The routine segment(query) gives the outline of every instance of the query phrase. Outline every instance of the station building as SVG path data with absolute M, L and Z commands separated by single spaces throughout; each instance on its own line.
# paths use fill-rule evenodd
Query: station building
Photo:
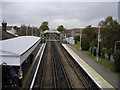
M 15 73 L 18 73 L 18 69 L 21 69 L 23 72 L 23 79 L 24 77 L 28 71 L 28 70 L 34 59 L 34 58 L 39 50 L 41 43 L 40 44 L 41 40 L 41 38 L 40 37 L 30 36 L 18 36 L 20 37 L 10 38 L 12 39 L 1 40 L 0 43 L 0 47 L 3 47 L 1 48 L 0 49 L 0 59 L 2 60 L 1 63 L 5 63 L 7 65 L 3 66 L 2 74 L 5 70 L 3 69 L 7 67 L 9 68 L 10 67 L 15 68 L 13 69 L 17 72 Z M 3 81 L 2 79 L 3 82 L 2 83 L 4 88 L 4 84 L 5 80 L 4 82 L 5 77 L 4 76 L 2 77 Z
M 2 60 L 0 58 L 0 90 L 2 89 Z

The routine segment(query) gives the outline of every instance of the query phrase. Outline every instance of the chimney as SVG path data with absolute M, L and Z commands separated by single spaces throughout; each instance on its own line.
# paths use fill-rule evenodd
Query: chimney
M 2 26 L 2 30 L 6 31 L 6 28 L 7 24 L 3 19 Z

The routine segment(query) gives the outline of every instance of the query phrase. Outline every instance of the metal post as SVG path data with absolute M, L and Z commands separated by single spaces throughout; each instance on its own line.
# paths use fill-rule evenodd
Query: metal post
M 35 28 L 35 36 L 38 36 L 36 34 L 37 28 Z
M 114 52 L 116 52 L 116 43 L 118 42 L 115 42 Z
M 33 35 L 33 25 L 32 27 L 32 37 Z
M 27 31 L 28 27 L 26 25 L 26 37 L 27 35 Z
M 116 44 L 119 42 L 120 42 L 120 41 L 117 41 L 116 40 L 114 48 L 114 52 L 116 52 Z
M 81 44 L 82 40 L 81 42 L 82 36 L 82 28 L 80 31 L 80 51 L 81 49 Z
M 22 63 L 20 66 L 20 70 L 22 70 Z
M 98 26 L 99 31 L 98 29 L 98 40 L 97 53 L 97 63 L 99 60 L 99 48 L 100 44 L 99 46 L 100 38 L 100 28 Z

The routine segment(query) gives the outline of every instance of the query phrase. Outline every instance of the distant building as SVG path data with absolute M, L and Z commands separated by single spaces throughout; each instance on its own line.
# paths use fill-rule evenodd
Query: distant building
M 72 29 L 67 29 L 64 31 L 68 34 L 67 35 L 71 37 L 80 36 L 80 31 L 81 31 L 85 28 L 76 28 Z M 98 31 L 98 27 L 91 27 L 96 33 Z
M 2 30 L 6 31 L 7 21 L 6 23 L 3 19 L 2 26 Z
M 16 37 L 16 36 L 10 33 L 0 30 L 0 40 L 3 40 L 12 38 Z
M 68 35 L 72 37 L 79 36 L 80 34 L 80 30 L 83 30 L 80 28 L 77 29 L 77 28 L 73 29 L 66 29 L 65 32 L 67 32 Z
M 60 35 L 60 41 L 65 42 L 67 42 L 66 37 L 67 39 L 68 35 L 67 32 L 61 32 Z
M 12 26 L 7 26 L 7 24 L 4 20 L 2 23 L 2 29 L 0 29 L 0 40 L 3 40 L 13 38 L 17 36 L 11 33 L 7 32 L 7 30 L 11 30 L 12 28 Z
M 72 36 L 72 29 L 66 29 L 65 32 L 69 35 L 67 36 Z
M 6 31 L 16 36 L 18 36 L 17 33 L 18 30 L 19 32 L 20 28 L 16 26 L 7 26 L 7 30 Z
M 12 30 L 13 26 L 8 26 L 7 25 L 6 30 Z
M 61 32 L 60 35 L 60 41 L 64 43 L 68 43 L 73 44 L 75 43 L 74 38 L 75 37 L 71 37 L 70 34 L 71 33 L 65 32 Z

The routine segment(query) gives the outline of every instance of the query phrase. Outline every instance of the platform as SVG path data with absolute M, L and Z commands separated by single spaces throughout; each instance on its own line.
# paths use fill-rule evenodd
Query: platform
M 46 47 L 46 43 L 43 43 L 40 48 L 40 49 L 37 54 L 34 60 L 34 61 L 31 66 L 29 70 L 29 72 L 26 76 L 26 81 L 25 79 L 23 84 L 27 84 L 29 83 L 29 86 L 26 86 L 24 85 L 23 88 L 27 88 L 26 87 L 30 89 L 32 88 L 37 74 L 41 61 L 44 51 L 45 47 Z M 30 81 L 30 77 L 32 77 L 31 79 Z M 39 59 L 36 58 L 40 57 L 39 58 Z
M 0 41 L 0 47 L 3 47 L 1 48 L 0 49 L 0 58 L 2 61 L 3 62 L 7 63 L 7 65 L 14 66 L 21 66 L 21 65 L 26 59 L 33 51 L 38 45 L 40 43 L 41 39 L 40 37 L 30 36 L 21 36 L 19 37 L 18 37 L 10 39 Z
M 66 45 L 68 44 L 62 44 L 62 45 L 74 59 L 75 61 L 76 59 L 76 61 L 83 69 L 90 77 L 98 86 L 98 87 L 102 89 L 109 88 L 113 88 L 114 90 L 114 87 L 109 83 L 101 76 L 91 67 L 81 58 Z
M 51 41 L 56 42 L 54 41 L 58 42 L 60 40 L 48 39 L 45 41 L 49 42 L 53 42 Z

